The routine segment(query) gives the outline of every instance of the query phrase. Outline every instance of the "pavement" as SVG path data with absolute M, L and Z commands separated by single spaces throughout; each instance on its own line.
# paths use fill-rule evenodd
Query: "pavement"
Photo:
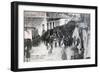
M 53 61 L 58 60 L 62 60 L 61 55 L 62 57 L 62 51 L 61 47 L 59 47 L 53 48 L 52 53 L 51 54 L 47 53 L 50 51 L 48 50 L 47 49 L 47 48 L 44 43 L 41 43 L 40 45 L 36 47 L 32 47 L 31 52 L 30 50 L 31 55 L 30 60 L 32 62 L 36 61 L 34 62 L 39 61 L 39 62 L 42 61 L 50 61 L 55 60 Z

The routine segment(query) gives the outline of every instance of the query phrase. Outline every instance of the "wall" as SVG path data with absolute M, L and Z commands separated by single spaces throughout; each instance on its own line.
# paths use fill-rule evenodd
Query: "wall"
M 0 37 L 0 73 L 11 73 L 10 69 L 9 71 L 10 67 L 10 52 L 11 54 L 10 49 L 10 44 L 11 46 L 10 41 L 10 33 L 11 35 L 10 30 L 11 30 L 10 23 L 11 19 L 10 21 L 11 17 L 10 10 L 10 2 L 14 0 L 1 0 L 0 5 L 0 34 L 1 32 Z M 68 4 L 72 4 L 87 5 L 92 5 L 96 6 L 94 5 L 98 6 L 98 13 L 100 13 L 100 0 L 20 0 L 23 1 L 27 1 L 38 2 L 53 3 Z M 62 73 L 60 72 L 67 73 L 93 73 L 91 72 L 95 73 L 99 73 L 100 71 L 100 65 L 99 66 L 97 67 L 86 68 L 82 68 L 66 69 L 55 70 L 51 70 L 47 71 L 49 70 L 41 71 L 35 71 L 35 73 L 56 73 L 54 72 L 58 73 Z M 100 19 L 100 14 L 98 14 L 98 19 Z M 97 47 L 99 47 L 98 50 L 100 52 L 100 48 L 99 50 L 100 46 L 100 45 Z M 98 37 L 100 37 L 100 34 L 98 34 Z M 97 26 L 100 28 L 100 25 Z M 100 58 L 97 60 L 100 61 L 100 59 Z M 100 22 L 99 20 L 98 25 Z M 100 31 L 100 29 L 97 30 Z M 98 39 L 99 41 L 100 39 L 100 38 Z M 98 55 L 100 55 L 100 53 L 99 53 Z M 98 42 L 99 43 L 100 43 L 100 41 Z M 29 72 L 32 73 L 34 72 Z M 98 63 L 100 64 L 100 63 L 100 62 Z
M 39 35 L 43 35 L 42 34 L 43 27 L 42 29 L 42 24 L 46 24 L 45 23 L 43 18 L 35 18 L 28 23 L 25 25 L 29 26 L 29 23 L 31 28 L 32 26 L 36 28 L 37 30 L 38 28 Z
M 25 17 L 24 23 L 25 21 L 25 26 L 28 27 L 36 27 L 34 28 L 38 29 L 39 35 L 42 35 L 43 27 L 42 25 L 44 24 L 45 26 L 44 25 L 45 28 L 43 29 L 47 30 L 46 26 L 47 28 L 46 24 L 47 26 L 46 21 L 46 13 L 44 12 L 36 12 L 32 11 L 34 12 L 30 11 L 26 11 L 24 15 L 25 16 L 24 19 Z

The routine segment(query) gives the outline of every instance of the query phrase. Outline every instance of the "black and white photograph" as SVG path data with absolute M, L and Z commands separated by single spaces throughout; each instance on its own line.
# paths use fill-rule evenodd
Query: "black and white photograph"
M 91 51 L 90 44 L 90 29 L 91 31 L 90 24 L 90 14 L 78 13 L 73 13 L 69 12 L 64 13 L 58 12 L 50 12 L 32 11 L 24 11 L 24 50 L 24 62 L 47 61 L 55 61 L 68 60 L 85 59 L 89 59 L 91 58 L 91 54 L 90 49 Z
M 11 26 L 12 32 L 12 36 L 11 41 L 12 39 L 11 57 L 11 70 L 14 71 L 23 71 L 38 70 L 57 69 L 69 68 L 88 67 L 92 67 L 97 66 L 97 7 L 95 6 L 88 6 L 72 5 L 56 4 L 42 3 L 22 2 L 12 2 L 12 16 L 11 18 L 12 22 Z

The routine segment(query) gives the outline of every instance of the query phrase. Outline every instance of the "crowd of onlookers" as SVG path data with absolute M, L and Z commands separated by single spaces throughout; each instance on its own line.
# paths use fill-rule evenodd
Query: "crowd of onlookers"
M 59 47 L 61 48 L 63 52 L 62 53 L 62 58 L 63 60 L 68 59 L 83 59 L 90 58 L 90 56 L 87 56 L 87 54 L 89 50 L 88 51 L 89 47 L 88 49 L 89 44 L 88 46 L 89 40 L 89 32 L 88 34 L 89 30 L 87 25 L 87 27 L 81 27 L 78 25 L 77 25 L 78 23 L 74 21 L 70 21 L 69 23 L 62 26 L 54 27 L 56 28 L 47 31 L 42 37 L 42 39 L 47 47 L 48 50 L 49 48 L 49 53 L 53 54 L 52 53 L 53 49 L 55 49 L 55 47 Z
M 88 49 L 90 48 L 88 48 L 89 44 L 88 46 L 89 40 L 89 31 L 88 26 L 84 28 L 83 28 L 76 24 L 78 23 L 74 21 L 71 21 L 66 24 L 62 26 L 58 26 L 53 28 L 53 29 L 48 30 L 43 33 L 41 37 L 38 33 L 38 31 L 35 27 L 34 30 L 30 30 L 30 29 L 26 27 L 24 31 L 24 56 L 25 58 L 23 59 L 27 59 L 24 61 L 30 61 L 30 51 L 33 45 L 34 46 L 38 46 L 41 42 L 44 43 L 47 48 L 47 50 L 49 50 L 48 54 L 52 54 L 53 49 L 57 48 L 55 47 L 60 47 L 62 50 L 62 60 L 75 59 L 81 59 L 90 58 L 90 56 L 87 56 Z

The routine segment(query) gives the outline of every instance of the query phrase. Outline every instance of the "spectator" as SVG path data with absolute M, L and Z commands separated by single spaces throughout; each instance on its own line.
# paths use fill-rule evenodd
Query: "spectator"
M 31 44 L 32 38 L 32 34 L 31 30 L 26 28 L 25 32 L 24 30 L 24 34 L 25 44 L 26 42 L 24 49 L 25 53 L 24 56 L 26 57 L 27 61 L 26 59 L 27 62 L 30 61 L 30 56 Z M 26 49 L 25 50 L 25 48 L 26 48 Z M 27 55 L 25 55 L 25 54 L 26 54 Z

